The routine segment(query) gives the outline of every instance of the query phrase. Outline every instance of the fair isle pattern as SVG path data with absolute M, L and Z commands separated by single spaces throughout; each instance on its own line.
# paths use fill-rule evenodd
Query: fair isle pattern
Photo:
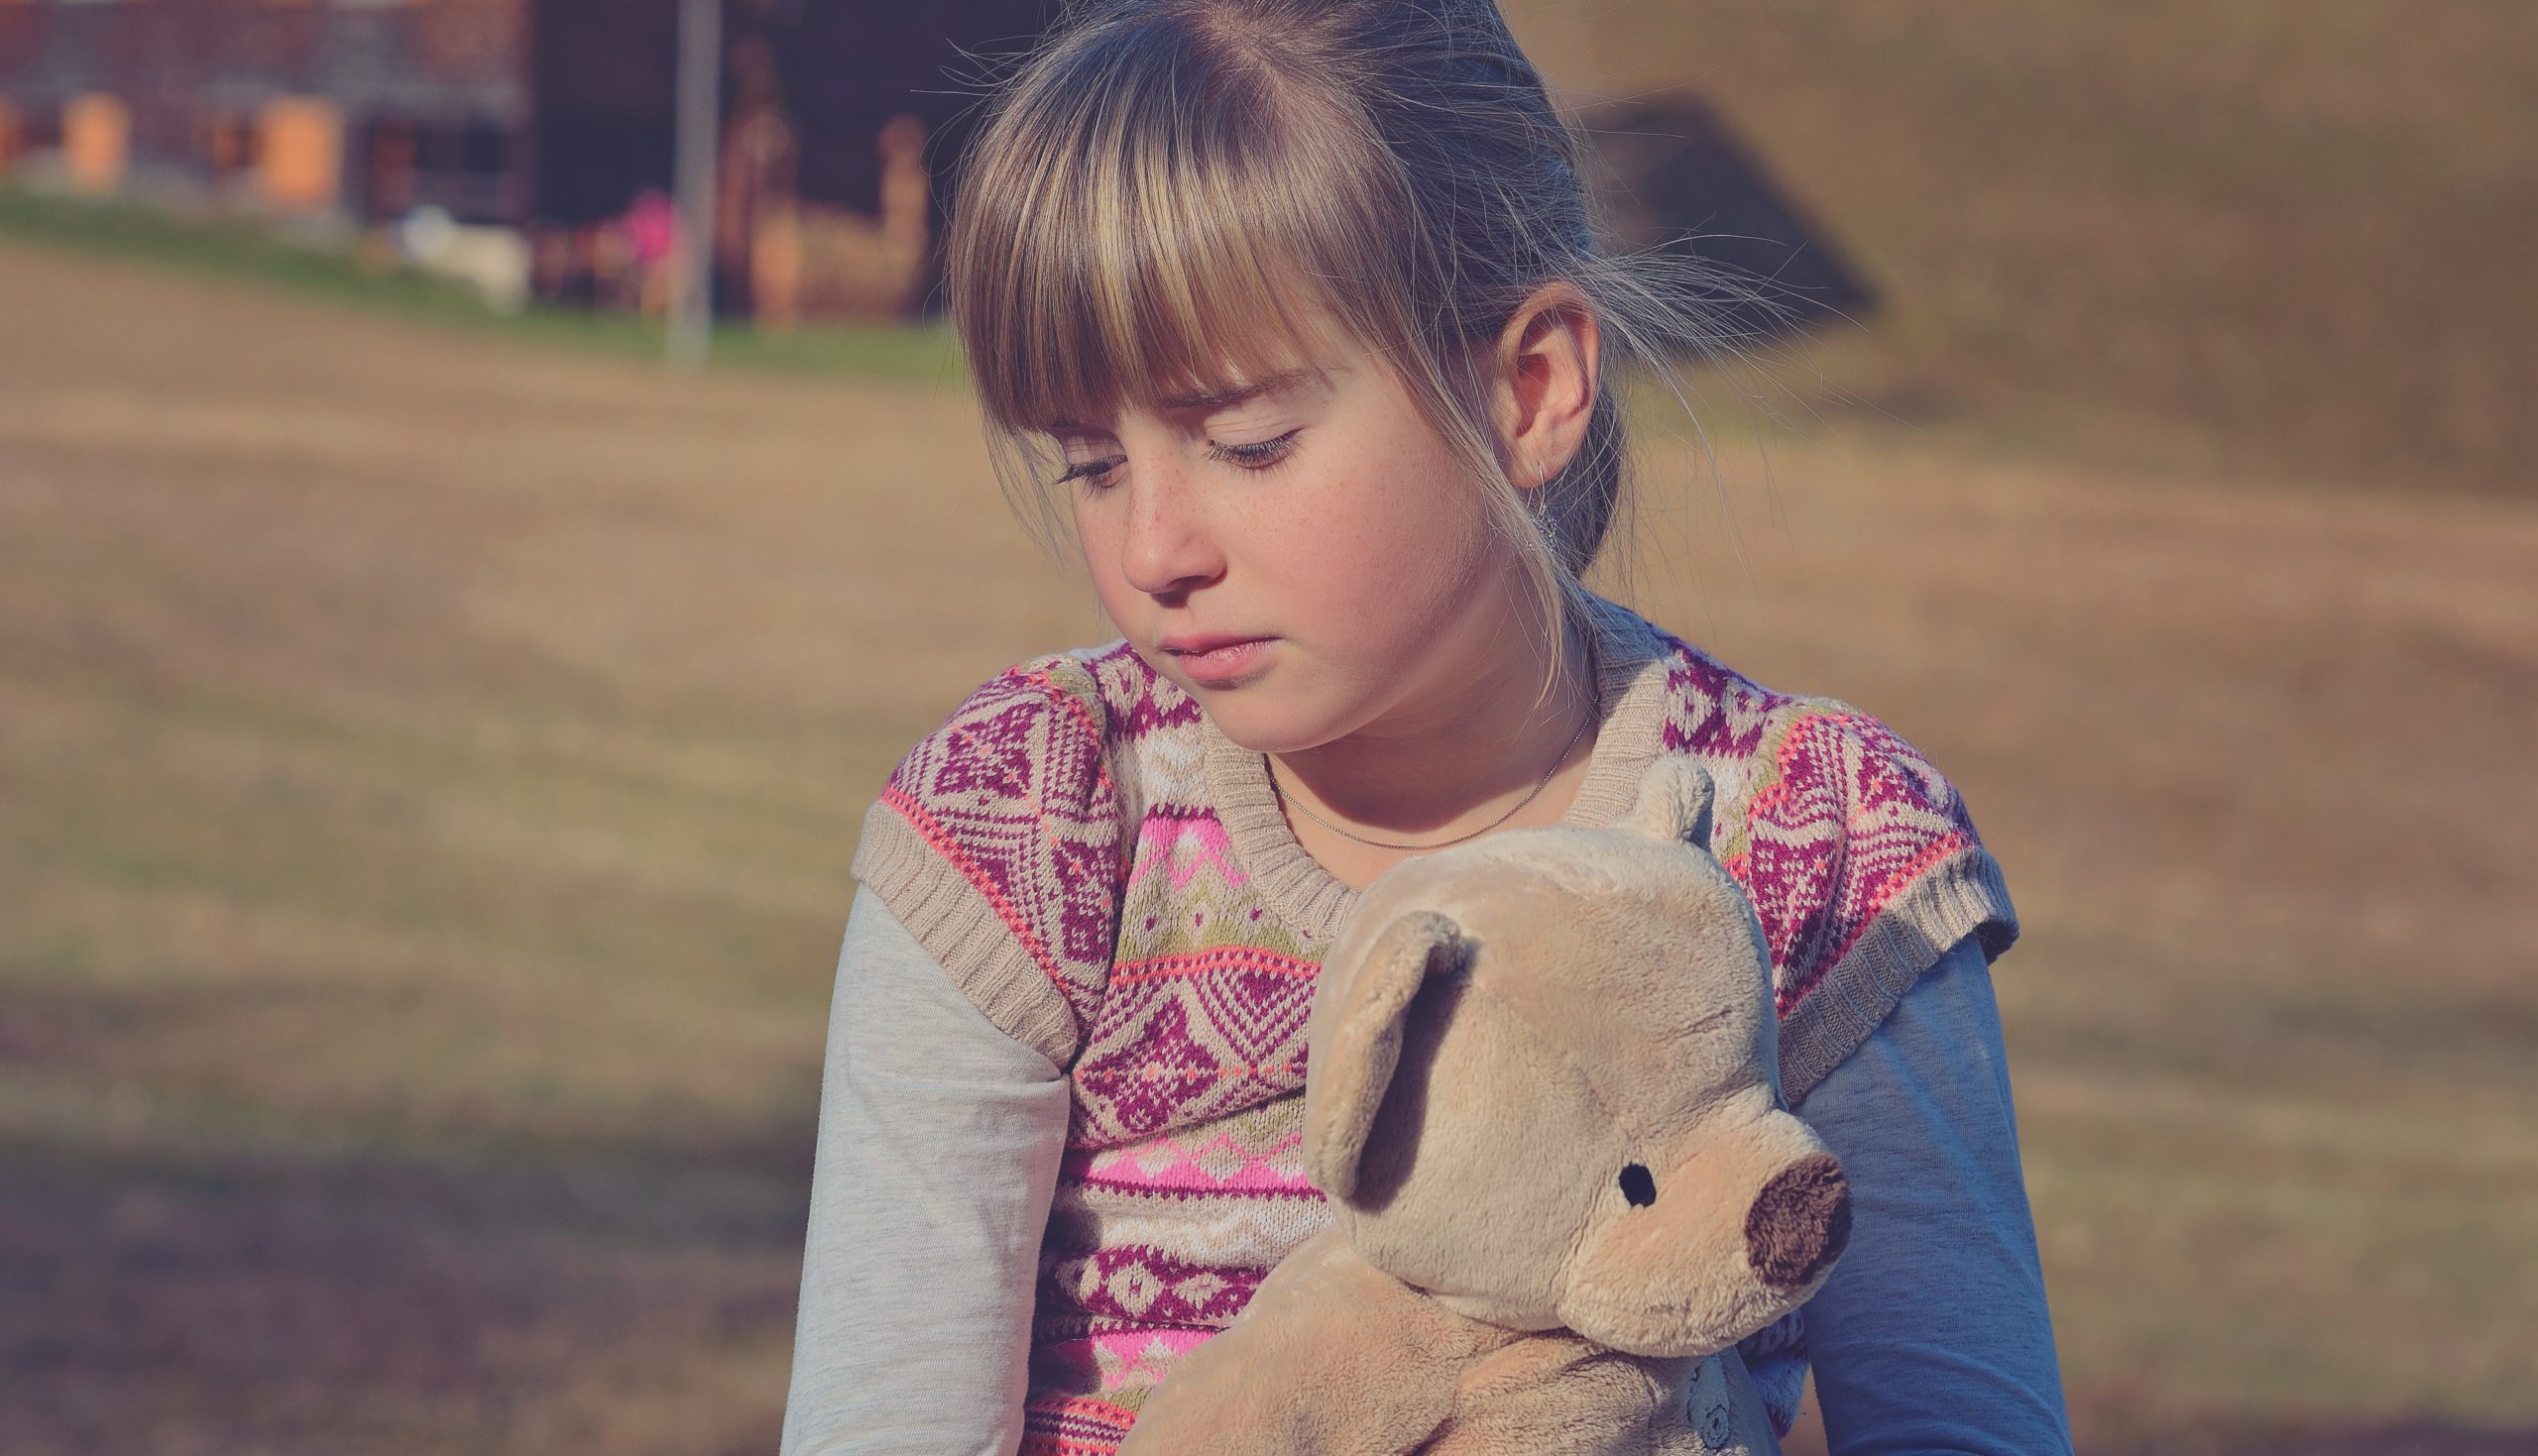
M 1301 1133 L 1284 1101 L 1272 1100 L 1185 1135 L 1100 1152 L 1071 1151 L 1065 1160 L 1044 1245 L 1040 1332 L 1050 1335 L 1081 1335 L 1106 1320 L 1170 1319 L 1178 1323 L 1221 1327 L 1247 1302 L 1252 1288 L 1287 1252 L 1328 1222 L 1327 1204 L 1304 1174 Z
M 1762 886 L 1761 898 L 1794 912 L 1769 928 L 1775 964 L 1812 967 L 1814 979 L 1839 962 L 1896 893 L 1931 866 L 1973 843 L 1973 832 L 1952 792 L 1928 764 L 1882 725 L 1846 713 L 1822 713 L 1802 718 L 1782 738 L 1772 787 L 1755 796 L 1746 818 L 1746 842 L 1728 867 L 1751 887 Z M 1792 1009 L 1814 982 L 1810 980 L 1778 986 L 1780 1009 Z
M 1062 1062 L 1073 1055 L 1087 1011 L 1098 1004 L 1110 970 L 1119 869 L 1119 795 L 1108 765 L 1096 684 L 1074 659 L 1063 654 L 1010 670 L 973 693 L 942 728 L 918 742 L 894 769 L 868 822 L 853 867 L 934 951 L 996 1024 Z M 1040 985 L 1010 983 L 1035 974 L 1056 990 L 1078 1028 L 1071 1034 L 1014 1008 Z
M 1085 1051 L 1075 1070 L 1079 1145 L 1106 1148 L 1151 1136 L 1172 1127 L 1249 1106 L 1303 1086 L 1305 1027 L 1320 960 L 1251 897 L 1222 826 L 1206 807 L 1160 800 L 1148 807 L 1127 873 L 1116 954 L 1106 994 L 1087 1029 Z
M 867 831 L 857 868 L 996 1024 L 1051 1052 L 1070 1076 L 1074 1111 L 1042 1249 L 1022 1452 L 1027 1456 L 1111 1456 L 1149 1391 L 1189 1352 L 1234 1319 L 1268 1271 L 1331 1220 L 1302 1162 L 1306 1016 L 1330 927 L 1287 923 L 1264 894 L 1211 798 L 1199 705 L 1121 642 L 1034 659 L 986 684 L 900 764 Z M 1644 751 L 1693 754 L 1716 782 L 1714 850 L 1752 898 L 1773 955 L 1786 1094 L 1794 1101 L 1867 1035 L 1916 974 L 1965 933 L 1979 931 L 1994 955 L 2017 935 L 2006 892 L 1953 788 L 1901 736 L 1839 703 L 1771 693 L 1621 609 L 1611 609 L 1637 634 L 1654 685 Z M 1740 1347 L 1784 1431 L 1805 1371 L 1801 1320 L 1793 1314 Z
M 1071 1146 L 1062 1164 L 1042 1252 L 1023 1450 L 1036 1456 L 1111 1452 L 1124 1435 L 1144 1398 L 1178 1360 L 1234 1319 L 1270 1269 L 1331 1221 L 1328 1204 L 1305 1174 L 1300 1095 L 1268 1096 L 1240 1111 L 1135 1143 L 1098 1148 Z
M 1769 692 L 1669 636 L 1676 661 L 1669 676 L 1677 713 L 1665 727 L 1666 747 L 1697 756 L 1719 787 L 1718 834 L 1712 844 L 1723 865 L 1746 887 L 1765 930 L 1775 967 L 1778 1008 L 1785 1017 L 1848 954 L 1897 896 L 1946 860 L 1981 848 L 1957 791 L 1917 751 L 1884 725 L 1830 700 L 1804 700 Z
M 2019 932 L 1998 865 L 1984 848 L 1960 795 L 1924 756 L 1885 725 L 1835 700 L 1798 698 L 1766 690 L 1670 634 L 1657 633 L 1670 665 L 1662 749 L 1694 755 L 1711 774 L 1717 793 L 1712 850 L 1748 893 L 1772 953 L 1781 1035 L 1784 1095 L 1795 1102 L 1867 1037 L 1922 971 L 1966 933 L 1979 935 L 1988 957 L 1997 958 Z M 1844 982 L 1839 996 L 1811 994 L 1836 976 Z
M 1112 966 L 1104 996 L 1086 1021 L 1084 1049 L 1072 1069 L 1076 1111 L 1044 1240 L 1023 1451 L 1033 1456 L 1104 1456 L 1117 1448 L 1145 1396 L 1186 1353 L 1231 1322 L 1272 1268 L 1331 1219 L 1326 1199 L 1305 1175 L 1301 1117 L 1306 1026 L 1322 949 L 1283 923 L 1258 897 L 1205 789 L 1196 703 L 1123 645 L 1088 659 L 1113 725 L 1112 772 L 1133 785 L 1139 808 L 1127 843 Z
M 1027 1409 L 1024 1438 L 1018 1450 L 1025 1456 L 1114 1456 L 1134 1420 L 1136 1409 L 1098 1397 L 1068 1397 L 1033 1402 Z M 1079 1371 L 1052 1365 L 1045 1380 L 1040 1353 L 1034 1352 L 1031 1381 L 1034 1390 L 1048 1383 L 1070 1388 L 1082 1381 Z M 1171 1361 L 1187 1351 L 1168 1352 L 1159 1341 L 1151 1380 L 1158 1384 Z
M 1327 1203 L 1305 1176 L 1301 1130 L 1285 1100 L 1272 1098 L 1234 1115 L 1139 1144 L 1102 1150 L 1071 1149 L 1064 1160 L 1043 1248 L 1038 1328 L 1044 1336 L 1081 1336 L 1127 1320 L 1221 1328 L 1247 1303 L 1252 1289 L 1282 1256 L 1329 1221 Z

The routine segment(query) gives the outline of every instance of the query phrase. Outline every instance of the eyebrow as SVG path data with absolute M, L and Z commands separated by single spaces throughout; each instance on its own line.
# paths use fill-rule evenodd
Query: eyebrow
M 1222 409 L 1267 395 L 1283 392 L 1316 378 L 1320 372 L 1309 368 L 1297 368 L 1267 375 L 1258 380 L 1214 391 L 1205 391 L 1166 396 L 1157 401 L 1163 409 L 1174 411 Z
M 1257 380 L 1216 390 L 1202 391 L 1163 396 L 1156 401 L 1161 411 L 1172 412 L 1221 410 L 1258 398 L 1285 392 L 1323 376 L 1324 371 L 1312 368 L 1296 368 L 1266 375 Z M 1087 428 L 1082 422 L 1069 419 L 1052 420 L 1046 427 L 1053 432 Z

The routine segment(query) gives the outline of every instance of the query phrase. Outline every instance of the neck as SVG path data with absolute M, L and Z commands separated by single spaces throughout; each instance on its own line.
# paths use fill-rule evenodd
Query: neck
M 1557 821 L 1573 791 L 1573 777 L 1594 743 L 1597 689 L 1586 644 L 1589 623 L 1574 618 L 1560 641 L 1533 612 L 1517 609 L 1496 616 L 1475 613 L 1428 681 L 1406 686 L 1402 706 L 1354 732 L 1314 748 L 1270 755 L 1272 777 L 1288 799 L 1352 835 L 1380 840 L 1427 841 L 1481 829 L 1554 775 L 1554 782 L 1508 821 L 1511 826 Z M 1561 670 L 1551 694 L 1540 692 L 1556 661 Z M 1566 773 L 1570 792 L 1556 792 Z

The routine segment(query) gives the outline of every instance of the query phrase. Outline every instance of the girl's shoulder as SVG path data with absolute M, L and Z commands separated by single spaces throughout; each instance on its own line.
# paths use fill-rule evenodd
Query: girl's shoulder
M 969 693 L 936 728 L 922 736 L 900 760 L 883 792 L 882 802 L 911 815 L 928 816 L 937 802 L 947 809 L 994 807 L 996 818 L 1023 811 L 1054 794 L 1061 803 L 1084 807 L 1118 793 L 1109 761 L 1119 741 L 1198 721 L 1197 705 L 1154 671 L 1121 639 L 1104 644 L 1041 654 L 1003 669 Z
M 1118 742 L 1196 720 L 1197 707 L 1120 641 L 1027 658 L 985 680 L 903 755 L 866 814 L 851 872 L 874 890 L 995 1024 L 1064 1064 L 1078 1047 L 1082 1017 L 1105 981 L 1111 954 L 1121 825 L 1136 788 L 1121 785 L 1114 763 Z
M 1784 1092 L 1794 1100 L 1868 1037 L 1910 985 L 1960 940 L 1976 936 L 1988 958 L 1997 958 L 2019 935 L 2002 868 L 1982 840 L 1961 791 L 1919 748 L 1878 718 L 1841 700 L 1769 689 L 1673 635 L 1654 628 L 1665 677 L 1659 750 L 1694 755 L 1710 773 L 1717 791 L 1711 850 L 1749 892 L 1771 952 L 1780 1003 Z
M 936 744 L 947 749 L 971 749 L 1014 740 L 1026 724 L 1066 724 L 1078 731 L 1081 742 L 1111 751 L 1119 742 L 1200 723 L 1200 707 L 1187 693 L 1155 672 L 1123 638 L 1108 642 L 1045 653 L 1011 665 L 976 688 L 918 747 Z M 1062 757 L 1052 767 L 1069 766 Z

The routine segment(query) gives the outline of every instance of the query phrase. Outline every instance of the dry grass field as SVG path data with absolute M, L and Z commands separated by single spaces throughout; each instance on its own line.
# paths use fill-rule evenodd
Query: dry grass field
M 993 498 L 960 390 L 929 382 L 662 373 L 0 242 L 0 1447 L 15 1455 L 378 1451 L 734 1453 L 772 1450 L 785 1378 L 823 1020 L 858 818 L 894 756 L 976 682 L 1025 653 L 1104 635 L 1069 576 L 1036 556 Z M 2063 1364 L 2084 1450 L 2538 1451 L 2538 502 L 2115 469 L 1864 422 L 1812 437 L 1728 433 L 1716 479 L 1678 446 L 1653 459 L 1634 599 L 1652 615 L 1773 685 L 1840 695 L 1890 720 L 1957 777 L 2010 872 L 2027 933 L 1997 970 Z
M 1883 0 L 1871 5 L 1812 0 L 1504 0 L 1518 37 L 1571 103 L 1687 87 L 1713 104 L 1883 295 L 1874 324 L 1811 359 L 1854 396 L 1908 419 L 1977 420 L 2111 464 L 2330 475 L 2410 491 L 2525 493 L 2538 441 L 2538 275 L 2525 258 L 2538 222 L 2538 7 L 2506 0 Z

